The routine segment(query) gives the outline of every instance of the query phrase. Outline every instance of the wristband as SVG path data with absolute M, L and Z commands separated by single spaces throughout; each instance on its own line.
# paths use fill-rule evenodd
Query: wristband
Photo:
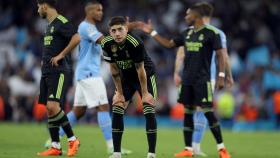
M 225 73 L 223 72 L 219 72 L 218 76 L 221 77 L 225 78 L 223 77 L 225 77 Z
M 154 30 L 149 34 L 153 37 L 158 34 L 156 30 Z

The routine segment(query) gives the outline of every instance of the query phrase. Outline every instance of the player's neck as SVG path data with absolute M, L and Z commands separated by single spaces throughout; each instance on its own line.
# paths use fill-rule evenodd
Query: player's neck
M 199 21 L 197 22 L 193 25 L 195 30 L 199 30 L 203 27 L 205 26 L 205 22 L 204 24 L 203 21 Z
M 53 9 L 49 11 L 47 15 L 47 20 L 50 24 L 58 15 L 57 11 L 54 9 Z
M 96 21 L 91 18 L 86 16 L 85 20 L 90 23 L 94 25 L 96 24 Z

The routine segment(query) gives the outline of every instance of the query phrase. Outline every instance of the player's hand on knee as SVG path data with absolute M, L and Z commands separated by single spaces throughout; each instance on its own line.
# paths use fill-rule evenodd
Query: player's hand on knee
M 143 93 L 142 96 L 142 101 L 143 103 L 147 103 L 151 105 L 154 105 L 155 103 L 155 101 L 153 97 L 150 93 Z
M 113 97 L 113 105 L 123 104 L 121 105 L 123 105 L 125 101 L 125 99 L 123 95 L 118 92 L 116 92 Z

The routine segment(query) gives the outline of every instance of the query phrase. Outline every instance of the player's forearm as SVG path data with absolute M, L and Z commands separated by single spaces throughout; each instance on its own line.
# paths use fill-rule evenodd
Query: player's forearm
M 179 47 L 178 51 L 177 51 L 175 63 L 175 68 L 174 73 L 178 73 L 179 75 L 179 71 L 180 72 L 184 57 L 184 47 Z
M 136 65 L 136 69 L 138 74 L 139 81 L 141 86 L 141 90 L 142 94 L 147 93 L 148 93 L 147 86 L 147 79 L 146 72 L 144 66 L 144 62 L 139 63 L 135 64 Z
M 110 67 L 113 80 L 115 86 L 117 91 L 121 94 L 123 94 L 121 79 L 120 72 L 118 68 L 116 68 L 116 66 L 111 64 L 111 65 Z
M 218 65 L 218 70 L 219 74 L 217 74 L 221 77 L 225 77 L 224 74 L 225 76 L 225 60 L 223 51 L 219 50 L 216 55 L 217 55 Z M 224 75 L 220 75 L 220 73 L 223 73 Z
M 65 56 L 73 50 L 80 42 L 80 37 L 78 33 L 75 33 L 77 34 L 73 35 L 69 43 L 66 47 L 60 54 L 61 55 L 64 57 Z
M 158 34 L 154 35 L 151 36 L 161 45 L 167 48 L 172 48 L 176 46 L 173 40 L 170 40 L 165 38 Z
M 230 62 L 229 57 L 227 51 L 225 54 L 225 71 L 226 75 L 228 75 L 231 79 L 232 77 L 231 65 Z

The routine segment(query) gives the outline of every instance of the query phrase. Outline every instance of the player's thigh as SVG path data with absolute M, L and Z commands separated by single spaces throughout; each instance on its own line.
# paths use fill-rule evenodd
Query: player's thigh
M 48 93 L 47 94 L 48 97 L 47 98 L 48 101 L 52 101 L 57 102 L 61 105 L 65 104 L 64 103 L 65 96 L 66 94 L 66 90 L 68 89 L 69 83 L 70 74 L 66 72 L 56 72 L 58 73 L 54 73 L 48 74 L 46 78 L 47 88 Z
M 134 94 L 137 90 L 135 87 L 136 86 L 131 84 L 134 84 L 129 82 L 123 81 L 122 80 L 122 85 L 123 93 L 125 100 L 125 102 L 130 102 Z M 137 82 L 134 83 L 137 84 Z
M 77 81 L 75 88 L 74 103 L 74 107 L 86 107 L 87 105 L 85 97 L 83 90 L 82 81 Z
M 181 85 L 179 89 L 179 93 L 178 102 L 183 104 L 186 108 L 193 108 L 195 102 L 194 101 L 194 91 L 193 86 L 189 85 Z
M 40 89 L 38 103 L 41 104 L 46 105 L 47 103 L 48 94 L 48 90 L 46 80 L 46 78 L 42 76 L 40 82 Z
M 156 75 L 150 75 L 152 76 L 147 76 L 147 84 L 148 92 L 155 98 L 153 99 L 157 99 L 158 96 L 157 89 Z
M 90 77 L 92 78 L 88 78 L 82 81 L 82 88 L 83 92 L 88 108 L 93 108 L 102 105 L 108 104 L 108 101 L 106 89 L 103 79 L 100 77 Z
M 195 105 L 201 106 L 203 108 L 211 108 L 213 105 L 213 95 L 211 83 L 210 81 L 205 83 L 199 84 L 194 86 L 194 90 Z

